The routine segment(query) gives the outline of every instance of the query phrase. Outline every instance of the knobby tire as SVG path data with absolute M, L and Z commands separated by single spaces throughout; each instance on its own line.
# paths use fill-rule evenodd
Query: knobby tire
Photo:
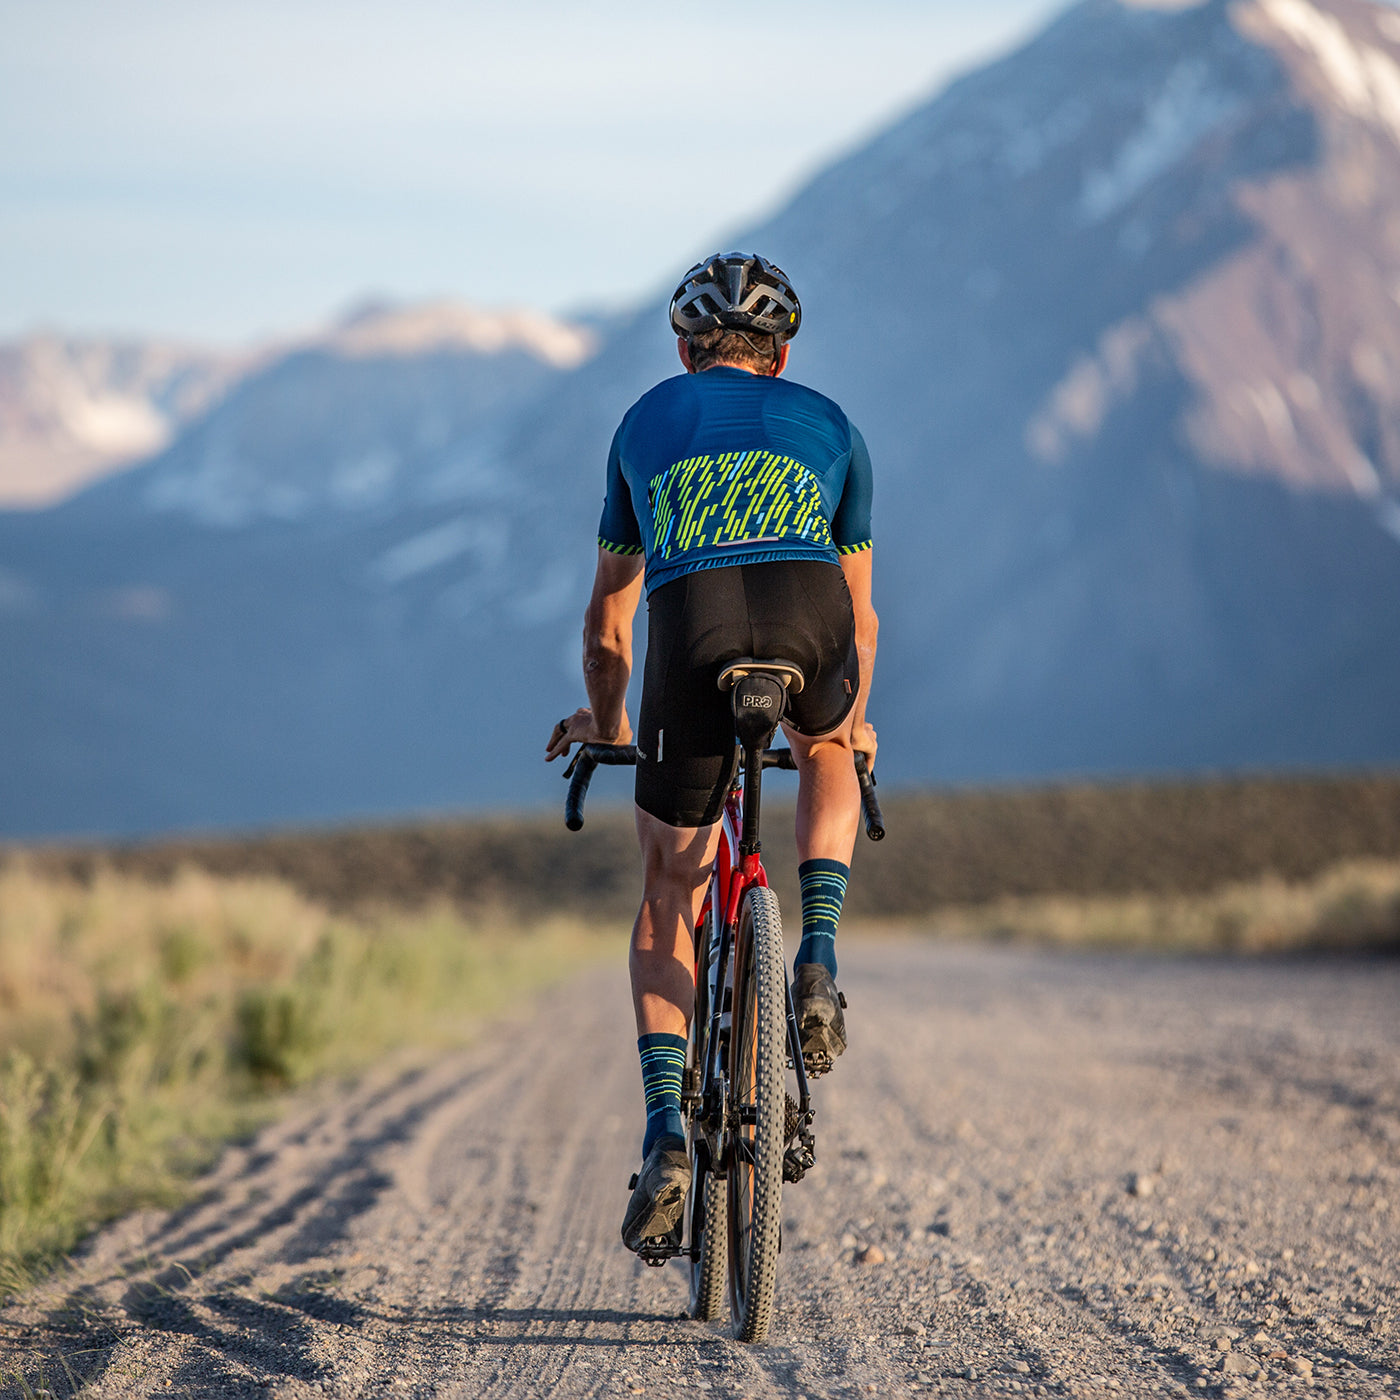
M 710 1322 L 719 1316 L 724 1306 L 727 1252 L 724 1181 L 708 1168 L 708 1154 L 698 1125 L 692 1120 L 689 1125 L 692 1178 L 686 1209 L 692 1253 L 689 1270 L 689 1314 L 696 1319 Z M 696 1002 L 688 1051 L 688 1067 L 696 1072 L 697 1083 L 703 1076 L 710 1011 L 708 984 L 709 938 L 715 937 L 710 915 L 697 931 Z
M 766 888 L 754 887 L 744 895 L 736 950 L 730 1067 L 732 1154 L 728 1172 L 729 1291 L 734 1336 L 743 1342 L 763 1342 L 771 1326 L 781 1223 L 781 1198 L 785 1144 L 786 980 L 780 916 L 776 897 Z
M 688 1206 L 690 1213 L 691 1238 L 698 1250 L 698 1256 L 690 1260 L 690 1282 L 689 1315 L 697 1320 L 712 1321 L 721 1314 L 725 1301 L 727 1246 L 725 1223 L 725 1182 L 709 1170 L 695 1169 Z

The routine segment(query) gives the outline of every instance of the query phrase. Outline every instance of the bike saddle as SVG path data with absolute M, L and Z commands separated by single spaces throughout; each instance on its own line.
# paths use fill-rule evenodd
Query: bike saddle
M 718 675 L 718 688 L 722 691 L 728 691 L 741 680 L 753 675 L 771 676 L 779 680 L 785 691 L 795 695 L 803 689 L 805 679 L 801 668 L 794 663 L 779 659 L 764 660 L 751 658 L 741 658 L 726 666 Z
M 763 660 L 742 657 L 723 668 L 718 679 L 719 688 L 730 692 L 737 737 L 745 750 L 762 752 L 768 745 L 786 709 L 788 694 L 800 691 L 804 682 L 802 670 L 793 663 L 777 659 Z

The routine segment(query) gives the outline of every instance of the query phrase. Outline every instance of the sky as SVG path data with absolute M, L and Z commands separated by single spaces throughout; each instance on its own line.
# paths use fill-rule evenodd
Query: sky
M 0 0 L 0 338 L 40 328 L 235 343 L 312 326 L 369 297 L 406 300 L 445 295 L 483 305 L 527 305 L 562 313 L 620 307 L 668 287 L 692 260 L 750 229 L 824 165 L 934 93 L 951 76 L 1014 45 L 1064 5 L 1058 0 L 798 0 L 675 6 L 620 0 L 514 0 L 43 0 Z

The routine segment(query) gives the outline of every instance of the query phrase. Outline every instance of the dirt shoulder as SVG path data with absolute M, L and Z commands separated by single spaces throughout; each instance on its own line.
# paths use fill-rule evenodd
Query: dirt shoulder
M 819 1089 L 818 1169 L 788 1192 L 773 1345 L 743 1348 L 721 1327 L 685 1321 L 681 1266 L 649 1272 L 622 1250 L 617 1233 L 638 1146 L 641 1100 L 623 968 L 586 974 L 470 1052 L 310 1099 L 293 1117 L 226 1155 L 199 1202 L 175 1214 L 146 1213 L 103 1232 L 62 1277 L 0 1311 L 0 1397 L 46 1388 L 55 1396 L 496 1396 L 1211 1395 L 1393 1395 L 1400 1386 L 1400 962 L 1161 960 L 954 947 L 911 941 L 845 949 L 841 981 L 851 1000 L 852 1050 Z

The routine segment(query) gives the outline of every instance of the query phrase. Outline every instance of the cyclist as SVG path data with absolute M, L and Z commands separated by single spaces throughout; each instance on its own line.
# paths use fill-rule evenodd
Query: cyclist
M 647 1111 L 642 1166 L 622 1224 L 627 1248 L 672 1231 L 690 1184 L 680 1094 L 694 989 L 693 937 L 718 842 L 718 819 L 738 762 L 729 699 L 716 686 L 720 669 L 742 656 L 788 659 L 800 666 L 806 683 L 791 699 L 785 730 L 800 774 L 796 827 L 804 927 L 792 987 L 808 1072 L 824 1073 L 847 1045 L 842 998 L 836 987 L 835 935 L 861 813 L 852 749 L 875 756 L 876 734 L 865 718 L 878 625 L 871 601 L 871 469 L 864 441 L 838 405 L 813 390 L 780 378 L 802 318 L 798 299 L 782 270 L 759 256 L 734 252 L 711 256 L 685 274 L 670 303 L 684 374 L 663 381 L 627 411 L 610 449 L 596 576 L 584 623 L 584 677 L 589 703 L 554 726 L 545 754 L 551 762 L 579 742 L 628 743 L 633 737 L 624 701 L 632 664 L 632 623 L 646 577 L 649 625 L 637 743 L 636 816 L 645 882 L 629 958 Z

